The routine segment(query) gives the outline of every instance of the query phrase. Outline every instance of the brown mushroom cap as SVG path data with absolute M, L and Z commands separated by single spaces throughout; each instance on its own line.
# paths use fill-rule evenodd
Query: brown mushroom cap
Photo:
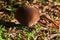
M 36 24 L 39 20 L 40 18 L 40 14 L 38 10 L 38 9 L 33 6 L 22 6 L 21 8 L 20 6 L 17 10 L 17 14 L 16 12 L 15 17 L 20 23 L 29 27 L 31 27 Z

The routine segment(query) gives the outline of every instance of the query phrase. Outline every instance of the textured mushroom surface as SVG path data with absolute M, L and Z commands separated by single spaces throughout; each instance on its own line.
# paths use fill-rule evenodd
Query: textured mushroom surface
M 24 6 L 17 8 L 17 14 L 16 12 L 15 17 L 20 23 L 29 27 L 31 27 L 36 24 L 39 20 L 40 18 L 40 14 L 38 10 L 38 9 L 31 5 L 32 6 Z

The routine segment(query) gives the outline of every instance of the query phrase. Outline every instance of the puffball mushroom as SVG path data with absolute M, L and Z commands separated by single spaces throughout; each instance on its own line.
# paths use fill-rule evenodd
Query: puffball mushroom
M 22 6 L 17 8 L 17 13 L 15 14 L 15 18 L 22 24 L 26 26 L 31 27 L 36 24 L 39 20 L 40 18 L 40 14 L 37 8 L 36 8 L 32 5 L 28 6 L 30 5 L 26 6 Z

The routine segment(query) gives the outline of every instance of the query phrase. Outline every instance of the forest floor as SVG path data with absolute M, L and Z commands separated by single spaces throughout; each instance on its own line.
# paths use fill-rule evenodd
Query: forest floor
M 2 3 L 0 3 L 1 4 L 0 7 L 0 40 L 60 40 L 60 4 L 55 2 L 38 2 L 33 5 L 37 5 L 39 8 L 39 12 L 41 13 L 40 18 L 40 22 L 37 23 L 34 27 L 35 28 L 30 28 L 25 26 L 17 25 L 13 24 L 17 22 L 14 21 L 16 21 L 14 17 L 14 12 L 15 14 L 14 7 L 13 8 L 11 4 L 9 5 L 8 5 L 2 1 Z M 13 23 L 10 22 L 15 22 Z M 7 6 L 8 6 L 8 7 L 7 8 Z

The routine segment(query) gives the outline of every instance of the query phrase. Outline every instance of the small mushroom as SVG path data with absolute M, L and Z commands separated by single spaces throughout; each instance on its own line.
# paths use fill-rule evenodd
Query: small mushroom
M 20 23 L 29 27 L 31 27 L 36 24 L 39 20 L 40 19 L 40 15 L 39 10 L 32 5 L 25 5 L 27 6 L 22 6 L 18 8 L 17 9 L 17 14 L 16 12 L 15 17 Z

